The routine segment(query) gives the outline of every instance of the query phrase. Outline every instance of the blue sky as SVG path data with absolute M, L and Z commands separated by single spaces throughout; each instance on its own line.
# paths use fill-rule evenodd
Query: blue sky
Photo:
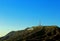
M 60 0 L 0 0 L 0 36 L 2 36 L 13 30 L 18 30 L 25 29 L 27 27 L 39 25 L 40 22 L 42 25 L 55 25 L 60 26 Z

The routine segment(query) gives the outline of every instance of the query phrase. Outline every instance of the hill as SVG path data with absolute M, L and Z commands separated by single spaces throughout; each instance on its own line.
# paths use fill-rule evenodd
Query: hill
M 32 26 L 34 27 L 24 29 L 24 30 L 17 31 L 13 31 L 9 33 L 5 36 L 0 38 L 0 41 L 60 41 L 60 27 L 56 26 Z

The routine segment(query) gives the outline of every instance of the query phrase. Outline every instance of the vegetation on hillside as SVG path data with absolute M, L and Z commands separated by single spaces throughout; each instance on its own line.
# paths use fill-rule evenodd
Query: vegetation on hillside
M 60 41 L 60 28 L 57 26 L 32 26 L 34 27 L 24 29 L 24 30 L 17 31 L 13 31 L 9 33 L 5 36 L 0 38 L 0 41 Z

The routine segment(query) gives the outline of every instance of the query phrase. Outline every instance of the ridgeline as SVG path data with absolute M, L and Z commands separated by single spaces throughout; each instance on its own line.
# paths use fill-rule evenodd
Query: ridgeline
M 13 31 L 9 33 L 3 37 L 0 38 L 0 41 L 60 41 L 60 27 L 56 26 L 32 26 L 34 27 L 27 28 L 23 30 L 17 31 Z

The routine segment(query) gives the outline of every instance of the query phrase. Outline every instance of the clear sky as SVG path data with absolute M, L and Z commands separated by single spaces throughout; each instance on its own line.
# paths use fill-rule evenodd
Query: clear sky
M 34 26 L 39 25 L 40 22 L 42 25 L 55 25 L 60 26 L 60 0 L 0 0 L 0 36 L 2 36 L 13 30 L 20 30 L 30 26 Z

